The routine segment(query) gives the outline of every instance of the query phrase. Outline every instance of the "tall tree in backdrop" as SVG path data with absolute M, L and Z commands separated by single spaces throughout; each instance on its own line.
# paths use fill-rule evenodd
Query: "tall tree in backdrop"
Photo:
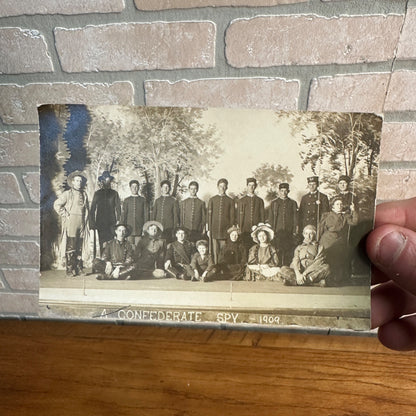
M 293 176 L 288 167 L 284 167 L 279 164 L 263 163 L 253 172 L 253 176 L 257 179 L 258 185 L 260 187 L 266 188 L 267 193 L 265 198 L 266 202 L 270 202 L 277 197 L 277 193 L 278 185 L 283 182 L 291 183 Z
M 97 107 L 90 109 L 92 121 L 89 136 L 87 140 L 92 170 L 97 174 L 106 166 L 114 162 L 118 169 L 131 175 L 131 171 L 137 172 L 143 179 L 145 184 L 150 188 L 151 184 L 155 184 L 155 196 L 158 196 L 160 180 L 167 179 L 172 182 L 172 195 L 179 195 L 185 180 L 191 178 L 208 177 L 211 169 L 220 151 L 216 129 L 212 126 L 202 123 L 203 110 L 188 108 L 116 107 Z
M 377 179 L 378 158 L 380 149 L 380 141 L 382 118 L 374 114 L 358 113 L 341 113 L 305 112 L 303 113 L 290 113 L 290 125 L 293 135 L 300 137 L 300 156 L 302 160 L 302 168 L 309 167 L 315 175 L 319 176 L 322 182 L 335 194 L 337 182 L 340 175 L 347 175 L 353 180 L 352 184 L 354 192 L 360 200 L 362 207 L 361 215 L 372 216 L 372 204 L 368 205 L 365 201 L 374 201 L 375 193 L 372 187 Z M 277 113 L 277 118 L 287 117 L 287 114 Z

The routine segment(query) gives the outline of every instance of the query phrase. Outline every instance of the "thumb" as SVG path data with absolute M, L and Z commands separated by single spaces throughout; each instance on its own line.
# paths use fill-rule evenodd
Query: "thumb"
M 378 269 L 385 273 L 391 279 L 404 289 L 416 295 L 416 233 L 406 228 L 391 224 L 387 224 L 376 228 L 371 232 L 367 239 L 366 243 L 368 256 Z

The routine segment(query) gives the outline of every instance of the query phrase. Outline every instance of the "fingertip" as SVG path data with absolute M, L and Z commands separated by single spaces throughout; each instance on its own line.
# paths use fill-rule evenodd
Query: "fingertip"
M 401 351 L 410 351 L 416 349 L 416 316 L 410 316 L 390 322 L 380 327 L 378 331 L 378 337 L 381 343 L 389 349 Z

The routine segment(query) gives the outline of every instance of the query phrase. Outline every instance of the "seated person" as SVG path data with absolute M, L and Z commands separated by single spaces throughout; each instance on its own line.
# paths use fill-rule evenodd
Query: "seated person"
M 329 265 L 325 263 L 325 258 L 323 254 L 323 248 L 316 240 L 316 228 L 312 225 L 307 225 L 303 231 L 303 235 L 304 239 L 302 244 L 298 246 L 295 250 L 293 259 L 289 267 L 285 266 L 281 268 L 281 276 L 284 281 L 285 285 L 313 285 L 326 286 L 326 280 L 330 273 Z
M 241 240 L 241 231 L 239 227 L 234 225 L 227 230 L 228 236 L 225 244 L 222 248 L 219 255 L 219 261 L 216 267 L 217 269 L 217 277 L 221 276 L 221 279 L 228 280 L 243 280 L 245 269 L 247 262 L 247 256 L 246 249 Z
M 119 222 L 114 228 L 115 235 L 114 239 L 105 244 L 103 251 L 102 259 L 95 259 L 93 269 L 100 274 L 96 278 L 99 280 L 125 280 L 130 278 L 134 268 L 133 265 L 133 249 L 131 244 L 126 240 L 131 230 L 129 226 Z
M 168 245 L 165 260 L 164 268 L 169 275 L 178 279 L 189 280 L 193 277 L 193 271 L 190 265 L 192 257 L 195 251 L 194 245 L 186 239 L 186 233 L 184 228 L 178 227 L 175 232 L 176 240 Z
M 161 278 L 165 277 L 165 272 L 163 269 L 166 250 L 166 245 L 165 240 L 160 238 L 163 230 L 162 224 L 156 221 L 147 221 L 143 226 L 143 232 L 144 234 L 137 244 L 134 255 L 135 269 L 135 278 Z
M 212 258 L 210 254 L 208 254 L 208 242 L 204 240 L 199 240 L 196 244 L 197 252 L 192 256 L 191 263 L 191 267 L 193 271 L 192 281 L 201 281 L 206 282 L 213 279 L 215 275 L 215 266 Z
M 249 280 L 253 281 L 260 280 L 269 280 L 273 281 L 280 280 L 279 277 L 280 268 L 278 267 L 279 261 L 276 249 L 270 244 L 274 237 L 274 232 L 269 224 L 260 223 L 256 226 L 253 226 L 251 236 L 256 244 L 249 249 L 248 258 L 248 264 L 246 268 L 245 280 Z

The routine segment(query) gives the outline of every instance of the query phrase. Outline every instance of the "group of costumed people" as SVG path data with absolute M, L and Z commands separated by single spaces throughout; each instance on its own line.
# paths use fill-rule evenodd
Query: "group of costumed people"
M 349 189 L 350 178 L 344 175 L 338 181 L 339 192 L 330 202 L 326 195 L 318 191 L 319 179 L 315 176 L 308 178 L 309 193 L 303 196 L 299 208 L 295 200 L 288 197 L 290 191 L 288 183 L 279 184 L 278 197 L 272 201 L 266 217 L 263 200 L 254 193 L 258 183 L 255 178 L 247 178 L 247 194 L 236 201 L 227 195 L 228 181 L 223 178 L 217 182 L 218 194 L 210 198 L 207 209 L 204 201 L 198 198 L 199 185 L 196 181 L 189 182 L 189 197 L 180 202 L 170 194 L 171 186 L 167 180 L 161 182 L 161 195 L 150 210 L 145 198 L 139 195 L 140 184 L 136 179 L 129 182 L 131 194 L 121 203 L 118 193 L 110 186 L 114 178 L 107 170 L 99 178 L 101 188 L 95 192 L 90 207 L 84 187 L 86 179 L 82 172 L 76 171 L 67 176 L 68 189 L 60 194 L 54 204 L 55 211 L 62 217 L 62 239 L 65 244 L 66 273 L 69 277 L 85 274 L 83 263 L 84 240 L 90 229 L 98 231 L 99 255 L 94 255 L 92 270 L 99 280 L 123 280 L 170 277 L 192 281 L 239 280 L 255 281 L 259 280 L 282 281 L 288 285 L 305 285 L 332 286 L 346 284 L 351 275 L 351 250 L 349 246 L 350 228 L 358 223 L 358 207 L 354 199 L 354 195 Z

